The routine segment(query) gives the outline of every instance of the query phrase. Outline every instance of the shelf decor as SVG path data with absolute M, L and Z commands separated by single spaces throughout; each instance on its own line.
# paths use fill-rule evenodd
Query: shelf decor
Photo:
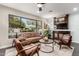
M 54 17 L 54 28 L 57 29 L 68 29 L 68 19 L 69 15 L 68 14 L 62 17 Z

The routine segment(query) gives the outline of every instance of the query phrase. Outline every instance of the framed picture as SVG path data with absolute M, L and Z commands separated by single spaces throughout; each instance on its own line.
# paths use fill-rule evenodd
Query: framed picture
M 48 29 L 48 26 L 45 22 L 44 25 L 44 29 Z
M 42 29 L 42 21 L 38 20 L 37 21 L 37 29 Z
M 12 15 L 9 15 L 9 27 L 12 28 L 20 28 L 21 24 L 20 17 Z

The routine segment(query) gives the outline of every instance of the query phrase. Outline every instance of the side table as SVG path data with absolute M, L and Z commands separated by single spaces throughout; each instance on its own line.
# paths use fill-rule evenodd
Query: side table
M 49 47 L 53 50 L 48 51 L 42 50 L 41 51 L 45 53 L 50 53 L 54 51 L 54 41 L 52 39 L 48 39 L 48 41 L 46 41 L 43 39 L 42 38 L 39 42 L 42 44 L 43 44 L 47 47 Z M 52 46 L 48 45 L 51 44 L 52 44 Z

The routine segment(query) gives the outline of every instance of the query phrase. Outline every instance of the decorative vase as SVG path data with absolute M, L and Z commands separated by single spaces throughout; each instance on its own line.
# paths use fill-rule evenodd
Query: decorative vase
M 44 40 L 47 41 L 48 41 L 48 37 L 44 37 Z

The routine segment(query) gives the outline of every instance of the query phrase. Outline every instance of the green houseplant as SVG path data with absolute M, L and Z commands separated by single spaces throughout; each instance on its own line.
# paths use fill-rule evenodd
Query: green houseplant
M 48 39 L 49 32 L 47 28 L 44 32 L 44 40 L 47 41 Z

